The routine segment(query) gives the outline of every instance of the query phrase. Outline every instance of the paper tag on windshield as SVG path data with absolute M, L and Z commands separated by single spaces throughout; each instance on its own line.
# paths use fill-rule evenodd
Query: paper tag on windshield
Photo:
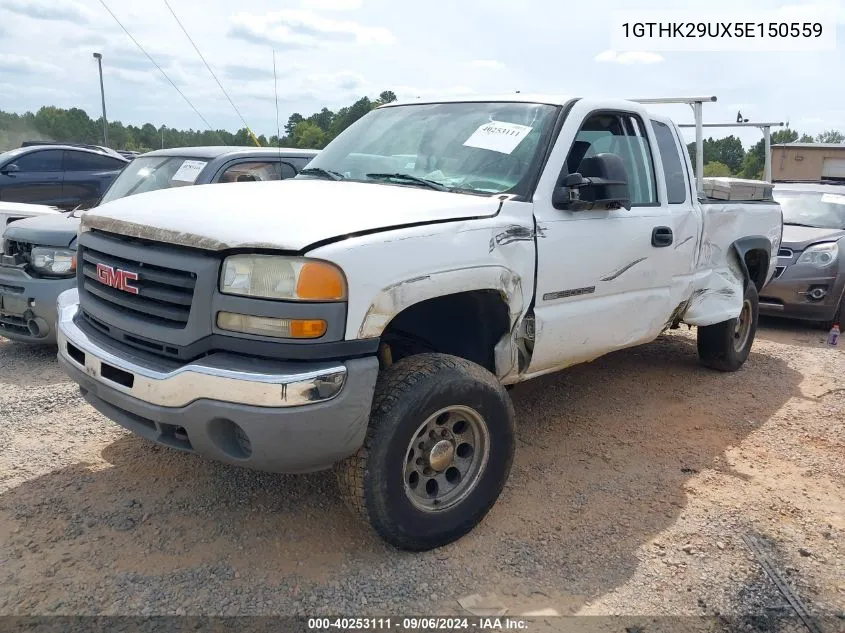
M 845 205 L 845 195 L 833 194 L 823 194 L 821 198 L 821 202 L 825 203 L 841 205 Z
M 195 182 L 200 173 L 206 164 L 206 161 L 185 160 L 170 180 L 175 181 L 188 182 L 192 183 Z
M 479 127 L 462 145 L 506 154 L 511 154 L 525 137 L 532 131 L 532 127 L 507 122 L 491 121 Z

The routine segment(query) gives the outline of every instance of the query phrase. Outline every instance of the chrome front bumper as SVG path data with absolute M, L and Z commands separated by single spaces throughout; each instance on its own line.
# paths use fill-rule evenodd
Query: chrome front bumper
M 183 407 L 202 399 L 222 401 L 233 404 L 266 407 L 294 407 L 330 401 L 341 392 L 347 380 L 347 367 L 339 362 L 310 364 L 305 372 L 300 364 L 278 361 L 267 361 L 226 353 L 218 353 L 185 365 L 165 359 L 153 359 L 149 356 L 142 357 L 114 346 L 104 337 L 95 340 L 77 325 L 75 318 L 79 310 L 78 290 L 74 288 L 61 294 L 58 299 L 58 352 L 62 360 L 82 371 L 91 378 L 117 391 L 147 403 L 164 407 Z

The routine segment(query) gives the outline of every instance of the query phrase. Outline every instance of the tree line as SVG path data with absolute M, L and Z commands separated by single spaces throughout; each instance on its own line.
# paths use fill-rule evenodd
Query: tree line
M 738 137 L 731 135 L 720 139 L 708 138 L 703 141 L 704 175 L 708 177 L 736 176 L 752 179 L 762 179 L 765 159 L 765 142 L 763 138 L 746 151 Z M 771 145 L 796 142 L 807 143 L 845 143 L 845 135 L 837 130 L 828 130 L 814 137 L 786 128 L 771 132 Z M 691 143 L 686 147 L 693 161 L 695 156 L 695 143 Z
M 0 111 L 0 151 L 11 149 L 28 140 L 42 140 L 100 144 L 102 140 L 102 118 L 92 119 L 84 110 L 77 108 L 64 109 L 53 106 L 44 106 L 34 113 L 17 114 Z M 325 108 L 306 117 L 300 113 L 292 113 L 285 124 L 282 137 L 261 135 L 256 138 L 261 145 L 321 149 L 344 130 L 375 107 L 397 100 L 393 91 L 382 91 L 377 98 L 362 97 L 350 105 L 335 111 Z M 226 130 L 182 130 L 146 123 L 141 126 L 125 125 L 118 121 L 108 121 L 109 146 L 117 149 L 143 152 L 161 148 L 212 145 L 250 146 L 256 144 L 246 127 L 233 133 Z M 731 135 L 720 139 L 708 138 L 703 141 L 705 176 L 737 176 L 754 179 L 762 178 L 765 155 L 764 140 L 760 141 L 746 151 L 738 137 Z M 788 128 L 774 131 L 770 143 L 809 142 L 845 143 L 845 135 L 837 130 L 828 130 L 815 137 Z M 687 147 L 691 157 L 695 155 L 694 143 Z
M 0 151 L 18 148 L 25 141 L 38 140 L 83 143 L 97 145 L 103 143 L 102 117 L 93 119 L 81 108 L 64 109 L 53 106 L 44 106 L 37 111 L 20 114 L 0 111 Z M 285 125 L 282 137 L 260 135 L 256 137 L 259 145 L 321 149 L 336 136 L 375 107 L 397 100 L 393 91 L 383 91 L 375 100 L 365 96 L 335 112 L 326 108 L 307 117 L 299 113 L 292 114 Z M 248 129 L 242 128 L 233 133 L 226 130 L 183 130 L 146 123 L 140 126 L 126 125 L 119 121 L 108 121 L 108 146 L 117 149 L 144 152 L 162 148 L 217 145 L 252 146 L 256 144 Z

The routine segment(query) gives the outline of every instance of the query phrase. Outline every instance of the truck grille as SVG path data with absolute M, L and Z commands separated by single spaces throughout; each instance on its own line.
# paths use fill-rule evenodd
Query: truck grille
M 196 354 L 196 345 L 211 336 L 213 328 L 211 308 L 213 295 L 216 290 L 220 261 L 215 253 L 90 229 L 79 235 L 77 278 L 81 310 L 80 317 L 88 327 L 120 343 L 145 351 L 172 358 L 189 358 Z
M 85 246 L 82 250 L 81 264 L 84 289 L 98 301 L 106 303 L 111 307 L 147 321 L 174 328 L 184 328 L 188 322 L 196 281 L 196 274 L 187 271 L 177 270 L 122 258 Z M 120 271 L 131 273 L 133 279 L 128 283 L 137 290 L 137 294 L 116 288 L 104 282 L 98 271 L 98 265 L 111 271 L 104 276 L 107 281 L 110 277 L 118 283 Z

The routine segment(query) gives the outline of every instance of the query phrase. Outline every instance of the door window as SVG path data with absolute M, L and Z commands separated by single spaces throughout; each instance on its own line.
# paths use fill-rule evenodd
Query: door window
M 620 112 L 605 112 L 590 116 L 584 121 L 567 158 L 567 166 L 570 173 L 578 172 L 583 160 L 601 153 L 610 153 L 618 156 L 622 161 L 626 170 L 632 206 L 652 206 L 658 204 L 653 160 L 645 129 L 639 118 L 634 115 Z
M 29 153 L 20 157 L 14 162 L 18 167 L 21 172 L 58 172 L 62 170 L 62 150 L 43 150 Z
M 107 171 L 121 169 L 126 163 L 110 157 L 88 152 L 74 151 L 65 150 L 64 155 L 64 171 Z

